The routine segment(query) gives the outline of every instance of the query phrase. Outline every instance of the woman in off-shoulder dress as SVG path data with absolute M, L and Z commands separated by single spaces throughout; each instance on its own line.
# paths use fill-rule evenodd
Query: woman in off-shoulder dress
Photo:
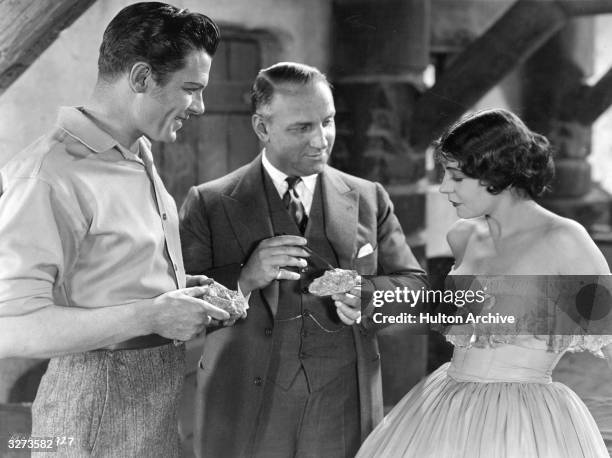
M 565 351 L 588 350 L 600 355 L 609 354 L 610 336 L 579 333 L 559 335 L 564 329 L 558 327 L 545 334 L 535 325 L 533 315 L 522 332 L 505 332 L 493 326 L 452 326 L 445 336 L 454 346 L 453 358 L 413 388 L 391 411 L 365 441 L 357 456 L 361 458 L 439 457 L 502 458 L 556 458 L 609 457 L 606 448 L 591 414 L 576 394 L 564 385 L 550 380 L 552 370 Z M 436 144 L 436 155 L 446 170 L 440 190 L 455 208 L 460 219 L 451 229 L 447 238 L 455 259 L 455 264 L 449 278 L 468 289 L 475 284 L 486 291 L 485 307 L 492 311 L 513 312 L 527 316 L 543 302 L 552 298 L 550 287 L 556 280 L 586 275 L 609 279 L 610 270 L 603 256 L 582 226 L 545 209 L 533 200 L 548 188 L 553 175 L 552 156 L 547 138 L 530 131 L 517 116 L 505 110 L 496 109 L 479 112 L 462 119 L 448 130 Z M 558 287 L 568 289 L 568 282 L 561 280 Z

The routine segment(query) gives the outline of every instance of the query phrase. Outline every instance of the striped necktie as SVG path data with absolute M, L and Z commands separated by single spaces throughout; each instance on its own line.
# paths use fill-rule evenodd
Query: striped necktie
M 295 188 L 297 184 L 301 181 L 301 178 L 297 176 L 288 176 L 286 180 L 288 188 L 282 199 L 284 206 L 292 217 L 299 229 L 302 235 L 304 234 L 308 219 L 303 205 Z

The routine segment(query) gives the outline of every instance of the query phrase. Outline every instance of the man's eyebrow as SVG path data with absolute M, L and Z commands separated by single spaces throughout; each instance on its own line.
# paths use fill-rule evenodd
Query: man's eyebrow
M 197 87 L 198 89 L 206 87 L 200 83 L 196 82 L 193 82 L 187 81 L 182 84 L 187 85 L 192 85 Z

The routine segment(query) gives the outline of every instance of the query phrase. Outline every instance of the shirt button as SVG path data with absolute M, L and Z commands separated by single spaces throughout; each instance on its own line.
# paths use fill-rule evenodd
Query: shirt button
M 301 291 L 303 294 L 307 294 L 309 292 L 308 287 L 303 287 Z
M 306 359 L 308 357 L 306 353 L 302 352 L 300 352 L 299 357 L 301 359 Z
M 309 331 L 304 330 L 301 332 L 301 336 L 305 338 L 306 337 L 307 337 L 309 333 L 307 332 Z
M 165 220 L 167 220 L 167 214 L 165 213 L 162 214 L 162 219 Z
M 272 336 L 273 331 L 272 328 L 265 328 L 265 335 L 268 336 Z
M 307 273 L 310 270 L 308 266 L 307 266 L 301 269 L 302 274 L 303 273 Z
M 260 377 L 255 377 L 253 380 L 253 384 L 257 386 L 261 386 L 262 384 L 262 378 Z
M 303 317 L 307 317 L 310 316 L 310 311 L 308 310 L 304 310 L 302 314 Z

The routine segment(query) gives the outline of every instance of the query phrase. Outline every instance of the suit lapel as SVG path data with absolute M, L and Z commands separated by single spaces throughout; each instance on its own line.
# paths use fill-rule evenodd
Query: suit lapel
M 356 253 L 356 243 L 358 220 L 358 203 L 359 195 L 358 191 L 351 188 L 343 181 L 336 170 L 327 166 L 321 176 L 326 235 L 337 254 L 340 267 L 345 269 L 354 267 L 354 253 Z
M 264 187 L 261 160 L 261 154 L 248 165 L 244 174 L 230 194 L 222 196 L 223 204 L 229 220 L 243 252 L 245 257 L 250 254 L 257 244 L 263 239 L 272 237 L 274 233 Z M 275 316 L 278 306 L 278 282 L 274 281 L 261 291 L 270 308 L 272 315 Z
M 273 229 L 263 183 L 263 174 L 260 155 L 249 164 L 244 174 L 230 194 L 222 196 L 223 204 L 235 234 L 245 256 L 249 255 L 259 241 L 274 236 Z M 327 167 L 321 174 L 321 180 L 326 236 L 337 254 L 340 268 L 353 268 L 358 222 L 358 191 L 350 188 L 333 168 Z M 278 282 L 275 281 L 261 291 L 274 317 L 278 307 Z

